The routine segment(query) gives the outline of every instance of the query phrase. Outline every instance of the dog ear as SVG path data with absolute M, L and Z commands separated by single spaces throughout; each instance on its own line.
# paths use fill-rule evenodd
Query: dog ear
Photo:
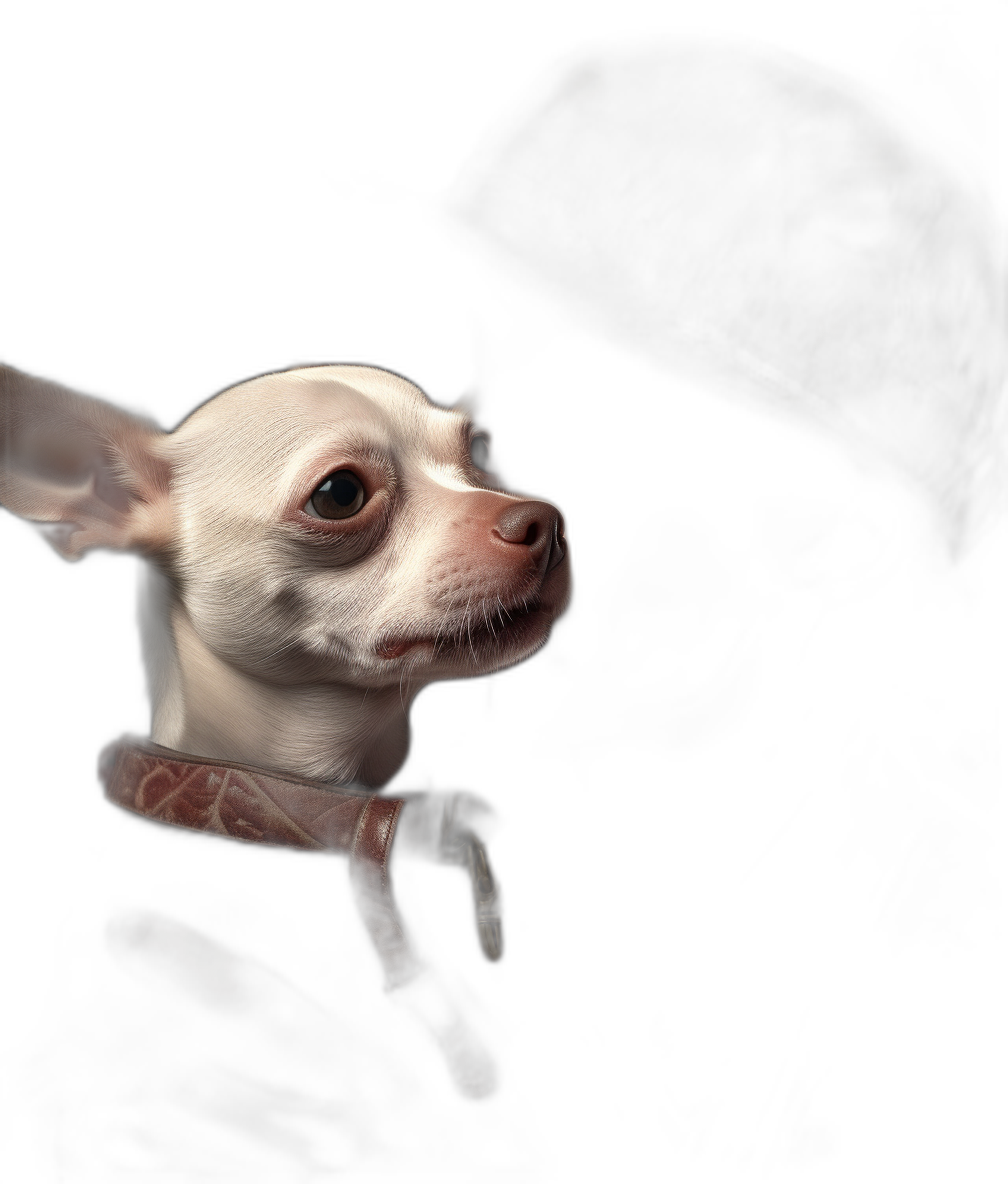
M 170 468 L 162 448 L 167 434 L 149 421 L 63 387 L 0 365 L 0 504 L 22 517 L 41 524 L 49 541 L 65 558 L 76 559 L 93 546 L 134 550 L 153 555 L 168 550 L 170 523 L 168 499 Z

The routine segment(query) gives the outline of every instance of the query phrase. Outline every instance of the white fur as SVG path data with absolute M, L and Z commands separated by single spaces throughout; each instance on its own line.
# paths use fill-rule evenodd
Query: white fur
M 232 387 L 205 403 L 169 434 L 105 404 L 3 368 L 0 413 L 8 427 L 0 499 L 19 514 L 49 524 L 53 543 L 71 558 L 96 545 L 140 550 L 154 566 L 142 610 L 155 742 L 197 756 L 242 762 L 339 783 L 383 784 L 400 767 L 408 749 L 408 707 L 418 690 L 434 679 L 485 673 L 522 659 L 541 645 L 567 598 L 568 566 L 561 556 L 503 538 L 495 523 L 510 507 L 543 507 L 542 526 L 559 538 L 552 508 L 501 492 L 469 459 L 471 426 L 464 413 L 435 406 L 415 385 L 388 371 L 358 366 L 320 366 L 269 374 Z M 369 489 L 359 514 L 338 523 L 304 511 L 321 480 L 342 467 L 355 471 Z M 60 467 L 67 480 L 51 480 Z

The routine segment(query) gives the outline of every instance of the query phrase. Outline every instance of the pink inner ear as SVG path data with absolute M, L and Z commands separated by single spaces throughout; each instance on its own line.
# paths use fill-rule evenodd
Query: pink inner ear
M 157 452 L 156 443 L 164 434 L 154 425 L 105 403 L 6 367 L 0 367 L 0 439 L 4 440 L 0 461 L 0 502 L 15 513 L 32 521 L 62 525 L 60 529 L 49 529 L 46 536 L 65 556 L 74 557 L 93 546 L 151 549 L 153 540 L 151 507 L 166 497 L 170 476 L 168 464 Z
M 69 545 L 71 536 L 84 528 L 79 522 L 36 522 L 36 525 L 54 547 L 58 547 L 62 551 L 66 551 Z
M 129 510 L 129 491 L 116 476 L 110 472 L 104 465 L 99 465 L 95 473 L 95 494 L 108 506 L 116 510 Z

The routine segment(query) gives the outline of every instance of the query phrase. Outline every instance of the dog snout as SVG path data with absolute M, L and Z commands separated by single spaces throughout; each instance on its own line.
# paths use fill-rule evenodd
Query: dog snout
M 561 563 L 566 555 L 563 518 L 557 509 L 548 503 L 539 501 L 524 501 L 508 505 L 498 517 L 493 530 L 504 542 L 527 547 L 536 566 L 544 575 Z

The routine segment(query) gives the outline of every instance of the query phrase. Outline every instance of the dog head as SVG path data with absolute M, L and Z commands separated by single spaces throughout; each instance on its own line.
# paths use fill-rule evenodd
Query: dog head
M 264 376 L 226 391 L 196 410 L 163 444 L 173 476 L 170 568 L 196 630 L 211 650 L 250 674 L 281 682 L 348 680 L 364 686 L 401 681 L 404 671 L 419 681 L 490 671 L 517 661 L 542 644 L 568 596 L 569 578 L 562 518 L 551 505 L 502 493 L 473 461 L 475 434 L 466 415 L 434 406 L 415 385 L 389 372 L 365 367 L 327 366 Z
M 54 545 L 70 559 L 97 545 L 139 551 L 162 569 L 199 640 L 218 660 L 253 679 L 283 686 L 341 684 L 369 688 L 485 673 L 517 662 L 542 645 L 569 595 L 569 566 L 562 516 L 548 503 L 504 493 L 477 463 L 481 441 L 466 414 L 434 405 L 417 386 L 388 371 L 359 366 L 319 366 L 269 374 L 230 388 L 203 404 L 169 434 L 126 412 L 6 368 L 0 369 L 0 504 L 45 525 Z

